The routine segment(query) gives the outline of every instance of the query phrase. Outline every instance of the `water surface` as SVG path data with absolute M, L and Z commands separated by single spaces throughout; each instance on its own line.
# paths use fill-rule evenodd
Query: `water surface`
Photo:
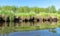
M 60 36 L 60 27 L 59 29 L 60 25 L 60 24 L 55 22 L 51 23 L 48 22 L 46 23 L 34 22 L 36 23 L 31 22 L 30 24 L 30 22 L 24 23 L 26 22 L 20 23 L 16 23 L 10 22 L 12 23 L 0 23 L 0 36 Z M 4 25 L 1 25 L 2 24 Z M 22 27 L 24 28 L 21 28 Z M 31 27 L 33 28 L 30 28 Z M 36 29 L 36 27 L 37 27 L 37 28 Z M 42 28 L 41 29 L 41 27 L 42 27 Z M 45 29 L 45 27 L 46 27 L 46 28 Z M 22 30 L 21 31 L 21 29 L 22 29 Z M 26 29 L 27 29 L 27 30 L 26 31 Z M 31 29 L 31 30 L 30 31 L 30 29 Z

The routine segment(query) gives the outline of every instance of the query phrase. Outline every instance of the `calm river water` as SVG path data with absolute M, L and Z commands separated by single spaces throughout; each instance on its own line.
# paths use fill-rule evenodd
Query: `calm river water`
M 52 28 L 50 28 L 46 29 L 48 28 L 36 30 L 27 30 L 23 31 L 21 30 L 22 31 L 18 30 L 19 28 L 17 27 L 24 26 L 28 27 L 31 26 L 39 26 L 44 23 L 37 22 L 33 23 L 34 22 L 29 23 L 31 22 L 24 23 L 26 22 L 19 23 L 15 23 L 11 22 L 12 23 L 0 23 L 0 36 L 60 36 L 60 27 L 59 29 L 60 25 L 56 26 L 58 27 Z M 54 26 L 55 24 L 55 27 L 58 23 L 59 25 L 59 23 L 54 22 L 54 24 L 50 23 L 46 23 L 44 24 L 49 24 L 50 26 L 53 25 Z

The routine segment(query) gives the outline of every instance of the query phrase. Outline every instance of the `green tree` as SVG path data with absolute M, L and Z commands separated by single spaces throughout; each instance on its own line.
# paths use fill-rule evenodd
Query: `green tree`
M 14 6 L 4 6 L 3 5 L 2 10 L 7 11 L 14 11 L 15 13 L 16 7 Z
M 57 13 L 59 13 L 60 15 L 60 9 L 58 9 Z
M 30 11 L 29 7 L 25 6 L 24 7 L 20 7 L 15 11 L 18 12 L 30 12 Z
M 54 7 L 53 5 L 49 7 L 50 14 L 51 13 L 56 13 L 55 5 Z
M 34 7 L 30 9 L 32 10 L 30 11 L 37 13 L 39 13 L 39 8 L 38 7 Z

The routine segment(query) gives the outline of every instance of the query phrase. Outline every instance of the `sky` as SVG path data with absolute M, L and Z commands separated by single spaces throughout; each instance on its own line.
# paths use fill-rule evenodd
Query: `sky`
M 11 6 L 17 6 L 18 7 L 23 6 L 36 7 L 47 7 L 53 5 L 58 9 L 59 7 L 60 9 L 60 0 L 0 0 L 0 6 L 8 6 L 6 5 Z

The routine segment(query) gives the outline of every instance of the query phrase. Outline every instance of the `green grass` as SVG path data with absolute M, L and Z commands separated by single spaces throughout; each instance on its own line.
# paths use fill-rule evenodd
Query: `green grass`
M 43 17 L 48 16 L 59 16 L 60 14 L 56 13 L 50 13 L 42 12 L 38 13 L 32 12 L 27 13 L 23 12 L 25 13 L 20 12 L 22 13 L 19 13 L 15 12 L 17 13 L 13 12 L 9 12 L 4 11 L 0 12 L 1 15 L 3 15 L 3 14 L 7 16 L 7 15 L 10 16 L 15 16 L 13 15 L 18 16 L 45 16 Z

